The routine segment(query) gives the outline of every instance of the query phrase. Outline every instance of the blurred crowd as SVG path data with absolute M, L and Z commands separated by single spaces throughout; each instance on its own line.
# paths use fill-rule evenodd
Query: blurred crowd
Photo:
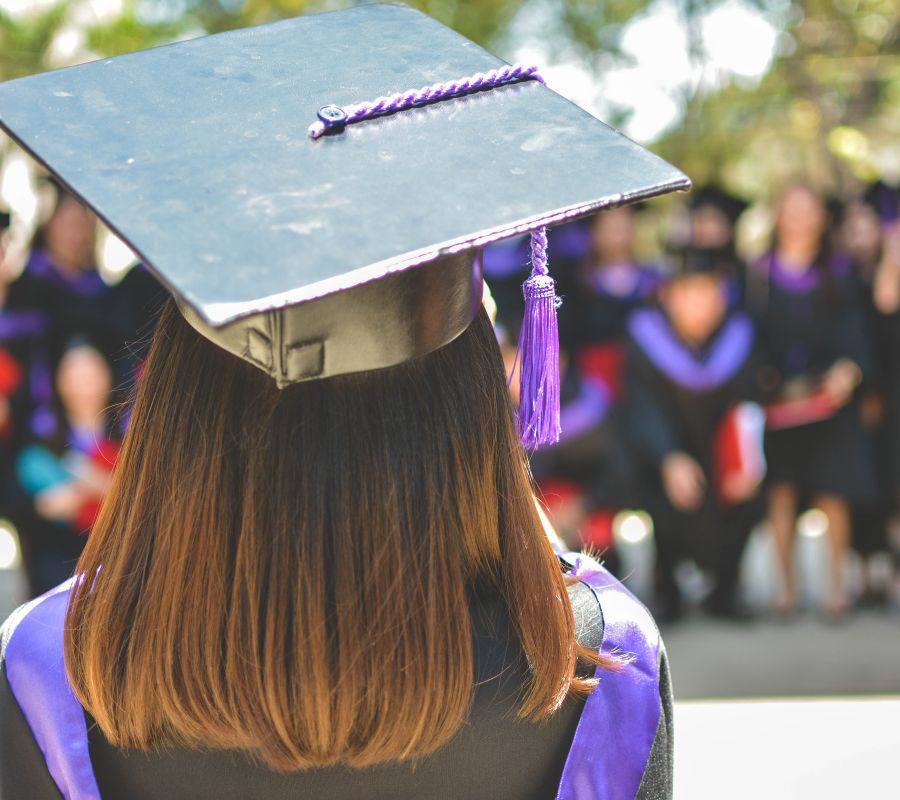
M 783 618 L 793 616 L 800 605 L 794 557 L 798 517 L 812 507 L 827 518 L 828 570 L 821 610 L 828 620 L 843 620 L 854 602 L 890 604 L 896 570 L 890 532 L 900 493 L 900 215 L 897 191 L 879 181 L 857 196 L 836 200 L 802 184 L 787 186 L 773 204 L 771 233 L 760 255 L 741 258 L 735 233 L 748 204 L 714 185 L 696 188 L 659 241 L 657 257 L 649 262 L 636 257 L 636 230 L 646 210 L 640 206 L 607 211 L 550 231 L 550 262 L 562 301 L 559 315 L 562 381 L 561 442 L 533 454 L 532 469 L 555 525 L 570 545 L 596 548 L 614 571 L 618 563 L 613 525 L 625 509 L 642 509 L 652 521 L 655 556 L 655 611 L 662 620 L 675 621 L 686 612 L 680 566 L 690 562 L 707 576 L 704 609 L 718 617 L 739 622 L 753 617 L 739 585 L 741 561 L 751 533 L 765 523 L 774 545 L 777 592 L 772 611 Z M 527 274 L 528 242 L 521 240 L 491 246 L 485 253 L 485 271 L 498 308 L 498 331 L 509 370 L 513 372 L 522 305 L 519 285 Z M 850 595 L 845 568 L 852 547 L 860 555 L 863 590 Z
M 742 259 L 734 236 L 747 204 L 714 185 L 694 189 L 651 260 L 637 258 L 638 227 L 645 210 L 641 205 L 611 210 L 552 229 L 549 244 L 551 270 L 558 283 L 562 381 L 561 442 L 531 454 L 533 472 L 554 524 L 571 546 L 596 549 L 615 572 L 618 565 L 613 523 L 626 510 L 641 509 L 652 521 L 655 556 L 655 610 L 663 620 L 676 620 L 686 611 L 678 569 L 690 561 L 709 576 L 705 608 L 718 617 L 742 621 L 750 616 L 739 585 L 741 559 L 752 532 L 765 522 L 772 538 L 779 589 L 772 610 L 785 617 L 797 612 L 799 592 L 793 560 L 798 516 L 815 507 L 827 517 L 829 571 L 822 611 L 831 619 L 844 619 L 852 600 L 886 604 L 891 600 L 897 562 L 889 533 L 900 501 L 900 208 L 896 190 L 877 182 L 857 197 L 835 201 L 802 184 L 788 186 L 773 206 L 772 234 L 763 255 Z M 127 404 L 165 290 L 137 264 L 114 283 L 103 279 L 94 261 L 97 220 L 73 196 L 49 180 L 42 188 L 53 197 L 17 270 L 2 255 L 11 218 L 0 214 L 0 499 L 0 515 L 17 529 L 30 591 L 37 595 L 69 577 L 106 491 L 128 419 Z M 497 333 L 511 374 L 522 311 L 521 285 L 529 270 L 528 242 L 522 238 L 492 245 L 484 252 L 485 275 L 498 310 Z M 851 547 L 861 556 L 863 596 L 850 598 L 844 568 Z
M 0 214 L 0 472 L 0 516 L 13 524 L 17 531 L 30 592 L 34 597 L 70 577 L 109 482 L 127 420 L 126 397 L 138 373 L 151 322 L 165 294 L 154 278 L 141 266 L 134 267 L 114 286 L 102 279 L 95 262 L 96 217 L 54 181 L 46 180 L 40 189 L 49 206 L 31 241 L 26 257 L 14 273 L 8 253 L 10 215 Z

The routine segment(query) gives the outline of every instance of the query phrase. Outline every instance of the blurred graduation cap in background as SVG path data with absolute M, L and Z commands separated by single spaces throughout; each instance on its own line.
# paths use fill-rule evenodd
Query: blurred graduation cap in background
M 454 339 L 472 322 L 483 294 L 479 249 L 488 242 L 536 230 L 603 209 L 690 187 L 685 175 L 549 89 L 531 72 L 512 75 L 504 62 L 424 14 L 399 5 L 371 5 L 223 33 L 0 84 L 0 125 L 116 232 L 171 291 L 188 322 L 214 342 L 267 372 L 281 388 L 301 381 L 391 366 L 430 352 Z M 457 91 L 419 93 L 413 101 L 384 103 L 448 81 Z M 486 72 L 505 69 L 508 80 L 482 80 Z
M 748 203 L 714 184 L 708 184 L 692 190 L 688 202 L 689 211 L 694 212 L 702 208 L 711 208 L 715 209 L 725 216 L 729 222 L 733 226 L 748 207 Z

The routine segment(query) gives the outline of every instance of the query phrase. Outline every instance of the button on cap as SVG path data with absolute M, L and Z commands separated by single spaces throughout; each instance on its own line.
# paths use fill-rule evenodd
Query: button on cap
M 347 122 L 347 115 L 343 109 L 336 105 L 330 104 L 320 108 L 317 113 L 318 118 L 327 126 L 338 125 Z

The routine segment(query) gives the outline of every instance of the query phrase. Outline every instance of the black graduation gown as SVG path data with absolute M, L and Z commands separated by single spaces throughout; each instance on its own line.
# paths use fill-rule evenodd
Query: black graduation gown
M 569 700 L 548 722 L 537 724 L 515 720 L 515 710 L 528 669 L 503 603 L 495 595 L 473 598 L 473 641 L 475 653 L 476 690 L 470 719 L 449 744 L 416 765 L 398 764 L 359 770 L 340 767 L 285 774 L 274 773 L 235 751 L 208 752 L 178 748 L 149 753 L 126 751 L 112 747 L 88 719 L 89 777 L 70 774 L 70 785 L 97 784 L 102 800 L 139 800 L 213 798 L 217 800 L 275 800 L 301 797 L 382 800 L 448 800 L 456 798 L 502 800 L 544 800 L 558 796 L 564 800 L 576 800 L 586 795 L 570 788 L 557 794 L 558 786 L 591 785 L 586 773 L 574 782 L 559 779 L 575 739 L 592 751 L 594 742 L 584 739 L 584 702 Z M 0 789 L 4 798 L 55 799 L 61 796 L 19 706 L 22 698 L 11 690 L 13 667 L 21 671 L 21 651 L 15 666 L 7 642 L 14 641 L 30 612 L 27 606 L 15 613 L 5 625 L 0 697 Z M 659 649 L 658 696 L 656 682 L 640 691 L 656 706 L 653 727 L 644 743 L 634 745 L 642 754 L 630 795 L 640 800 L 664 800 L 672 797 L 672 712 L 671 689 L 664 649 Z M 591 577 L 569 587 L 581 643 L 598 648 L 615 616 L 610 609 L 608 623 Z M 627 731 L 624 715 L 640 717 L 648 707 L 620 708 L 614 704 L 611 711 Z M 628 761 L 631 747 L 619 744 L 609 749 L 611 762 Z M 648 669 L 644 663 L 637 679 L 646 682 Z M 25 635 L 45 636 L 40 628 Z M 86 791 L 78 799 L 99 796 Z M 617 679 L 610 673 L 608 689 Z M 73 758 L 85 766 L 84 755 Z M 632 620 L 631 627 L 647 624 Z
M 643 306 L 658 284 L 658 276 L 654 270 L 636 265 L 628 265 L 633 271 L 633 285 L 620 294 L 604 291 L 602 287 L 590 285 L 585 269 L 586 259 L 583 254 L 577 261 L 570 260 L 558 283 L 564 301 L 559 313 L 560 343 L 569 358 L 561 389 L 561 438 L 559 444 L 539 450 L 532 462 L 538 479 L 559 478 L 582 486 L 588 513 L 599 508 L 611 513 L 638 504 L 636 469 L 632 451 L 622 433 L 621 399 L 627 318 L 635 308 Z M 593 424 L 585 424 L 590 406 Z
M 84 270 L 76 275 L 65 274 L 56 267 L 46 250 L 39 248 L 32 252 L 23 272 L 9 287 L 8 304 L 10 308 L 36 310 L 45 314 L 51 322 L 50 336 L 51 360 L 56 363 L 67 341 L 76 336 L 85 336 L 112 360 L 117 353 L 119 343 L 110 317 L 113 312 L 109 287 L 95 269 Z
M 887 520 L 900 498 L 900 422 L 897 412 L 900 407 L 900 312 L 884 314 L 875 306 L 872 281 L 861 276 L 860 285 L 862 292 L 861 302 L 871 345 L 872 367 L 862 391 L 862 402 L 873 401 L 880 405 L 881 417 L 865 427 L 875 462 L 875 486 L 873 496 L 867 501 L 854 503 L 852 536 L 854 548 L 864 556 L 888 550 Z
M 87 270 L 76 276 L 63 275 L 54 265 L 46 251 L 38 249 L 31 256 L 21 276 L 10 285 L 8 301 L 9 308 L 41 312 L 50 322 L 47 338 L 51 368 L 58 361 L 67 343 L 74 337 L 85 337 L 107 357 L 114 371 L 114 383 L 117 388 L 129 384 L 149 342 L 153 322 L 167 294 L 159 282 L 140 264 L 130 269 L 117 285 L 107 285 L 95 270 Z
M 622 460 L 617 457 L 621 451 L 622 443 L 611 421 L 613 410 L 613 398 L 607 386 L 594 378 L 582 376 L 576 368 L 570 366 L 563 377 L 561 388 L 560 441 L 554 444 L 542 446 L 532 455 L 530 461 L 534 476 L 539 484 L 555 481 L 571 482 L 581 488 L 585 505 L 588 511 L 601 507 L 614 507 L 623 500 L 623 494 L 629 487 L 630 474 L 622 469 Z
M 569 349 L 577 356 L 595 345 L 623 344 L 628 337 L 627 322 L 632 312 L 646 305 L 652 298 L 660 282 L 660 274 L 655 268 L 639 264 L 618 265 L 620 269 L 631 269 L 633 284 L 614 291 L 612 286 L 605 285 L 601 275 L 592 275 L 588 262 L 584 261 L 575 273 L 575 280 L 561 288 L 566 292 L 564 311 L 565 320 L 561 322 L 562 336 Z
M 654 520 L 659 589 L 666 601 L 677 602 L 678 593 L 673 571 L 680 560 L 690 557 L 717 577 L 712 603 L 726 609 L 733 604 L 741 554 L 751 531 L 763 514 L 759 498 L 732 505 L 721 503 L 716 492 L 714 442 L 725 415 L 736 403 L 760 400 L 758 381 L 760 362 L 752 324 L 745 312 L 733 311 L 701 350 L 693 350 L 681 342 L 659 308 L 637 312 L 632 318 L 630 348 L 627 361 L 625 405 L 629 437 L 640 457 L 642 469 L 643 504 Z M 669 500 L 662 485 L 661 466 L 667 455 L 682 451 L 696 460 L 705 473 L 707 489 L 699 510 L 688 512 L 676 509 Z
M 868 338 L 860 292 L 852 266 L 846 258 L 834 257 L 822 268 L 814 267 L 798 277 L 783 270 L 774 254 L 769 254 L 748 269 L 747 300 L 759 330 L 765 361 L 781 382 L 802 376 L 820 376 L 838 359 L 849 358 L 859 366 L 865 382 L 872 374 L 871 344 Z M 873 500 L 877 494 L 872 454 L 869 441 L 863 429 L 856 404 L 851 402 L 829 419 L 768 433 L 766 441 L 769 481 L 793 484 L 808 498 L 820 493 L 834 494 L 852 501 L 865 502 Z
M 31 431 L 31 416 L 41 398 L 49 402 L 50 381 L 34 381 L 33 368 L 48 370 L 46 337 L 49 329 L 49 319 L 43 313 L 27 310 L 19 310 L 5 305 L 0 308 L 0 367 L 3 371 L 3 394 L 9 410 L 9 418 L 0 431 L 0 514 L 14 515 L 19 499 L 14 490 L 15 482 L 12 475 L 12 467 L 18 450 Z

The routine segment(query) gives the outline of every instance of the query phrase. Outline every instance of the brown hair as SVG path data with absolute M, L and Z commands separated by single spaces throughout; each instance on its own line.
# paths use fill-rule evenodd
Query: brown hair
M 449 739 L 465 719 L 474 689 L 469 600 L 472 591 L 491 586 L 504 598 L 531 669 L 519 708 L 522 718 L 541 719 L 554 713 L 569 693 L 587 694 L 594 682 L 575 677 L 576 659 L 600 660 L 578 645 L 564 577 L 543 531 L 535 508 L 527 466 L 514 429 L 499 350 L 485 312 L 454 342 L 429 355 L 389 369 L 304 383 L 281 390 L 258 369 L 226 353 L 197 334 L 170 303 L 161 317 L 112 487 L 77 568 L 81 575 L 68 608 L 64 657 L 75 694 L 113 745 L 147 750 L 166 744 L 244 749 L 279 771 L 343 763 L 358 766 L 427 755 Z

